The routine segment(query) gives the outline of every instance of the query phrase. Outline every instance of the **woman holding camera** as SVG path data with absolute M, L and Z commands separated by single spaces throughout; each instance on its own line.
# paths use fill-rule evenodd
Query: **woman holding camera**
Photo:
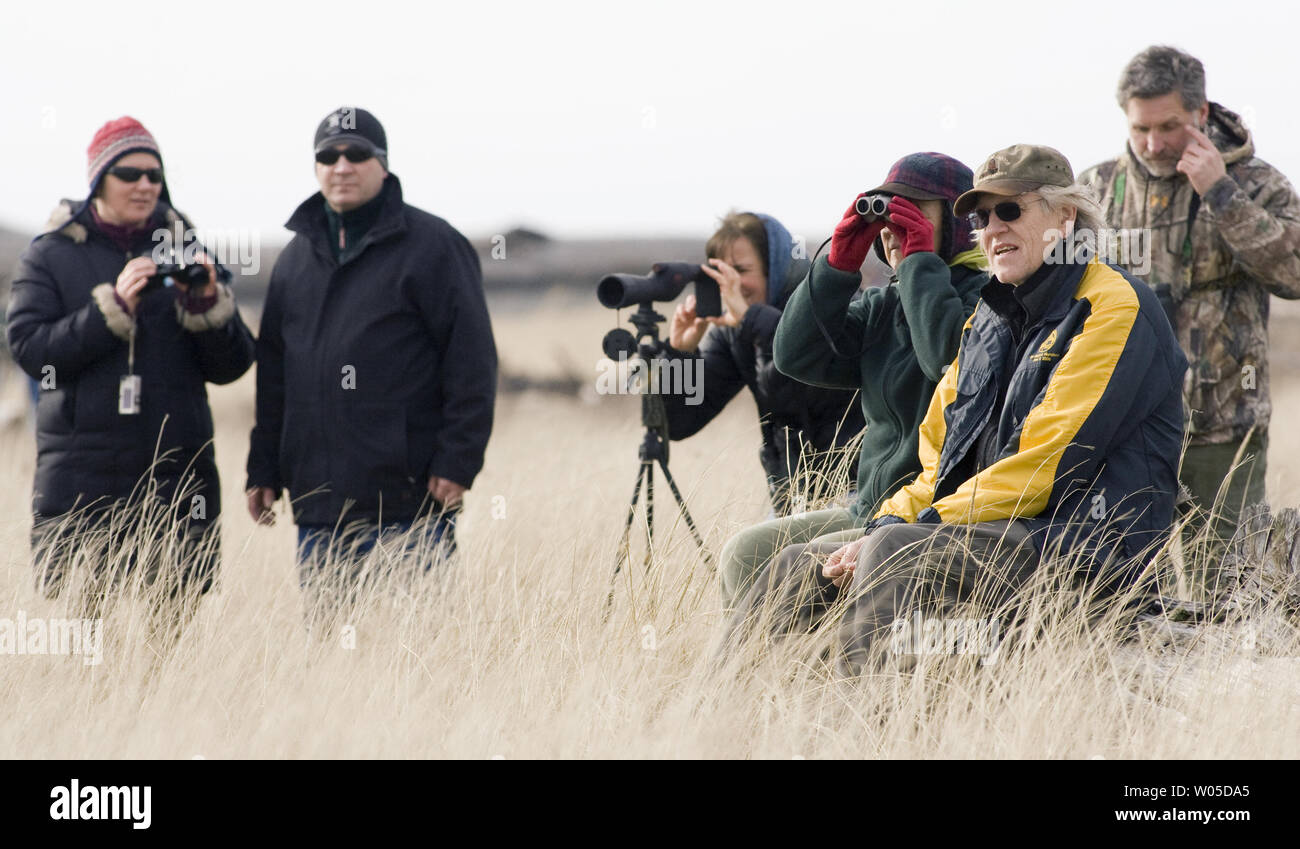
M 702 361 L 702 398 L 689 400 L 681 393 L 663 395 L 670 439 L 688 438 L 713 419 L 742 388 L 749 387 L 759 410 L 762 439 L 760 457 L 775 515 L 785 516 L 794 508 L 796 494 L 814 497 L 842 493 L 848 486 L 848 475 L 838 475 L 839 451 L 860 433 L 863 423 L 851 390 L 814 388 L 779 373 L 772 360 L 773 335 L 789 297 L 808 269 L 807 259 L 795 259 L 794 240 L 782 223 L 767 215 L 734 212 L 724 217 L 707 244 L 704 271 L 718 283 L 724 312 L 720 317 L 698 317 L 694 295 L 688 296 L 674 311 L 670 328 L 669 357 L 692 357 Z
M 984 256 L 975 248 L 968 222 L 954 215 L 953 202 L 972 186 L 972 171 L 957 160 L 939 153 L 914 153 L 896 161 L 883 184 L 856 197 L 832 235 L 829 254 L 815 261 L 807 279 L 792 295 L 776 330 L 772 352 L 781 372 L 813 386 L 859 390 L 866 425 L 858 466 L 856 499 L 849 507 L 818 510 L 760 524 L 734 536 L 722 550 L 721 576 L 724 601 L 729 608 L 743 596 L 764 566 L 786 546 L 857 538 L 879 503 L 919 472 L 918 429 L 940 377 L 956 355 L 963 324 L 972 313 L 988 278 Z M 863 280 L 860 270 L 871 249 L 895 271 L 889 285 L 870 288 L 855 299 Z M 883 195 L 887 203 L 883 216 L 859 214 L 858 199 Z
M 12 287 L 7 335 L 16 360 L 42 387 L 37 410 L 37 446 L 32 543 L 38 583 L 48 598 L 61 593 L 76 561 L 89 562 L 82 610 L 93 614 L 105 592 L 125 574 L 139 569 L 170 616 L 163 623 L 177 629 L 212 582 L 219 562 L 216 527 L 220 511 L 220 490 L 212 442 L 214 431 L 204 383 L 231 383 L 250 367 L 254 353 L 253 337 L 237 313 L 226 269 L 215 266 L 192 242 L 192 225 L 171 206 L 158 144 L 139 122 L 126 116 L 101 126 L 88 148 L 89 196 L 82 202 L 63 201 L 21 258 Z M 187 259 L 202 269 L 159 268 L 156 260 Z M 163 251 L 179 233 L 190 249 L 175 257 Z

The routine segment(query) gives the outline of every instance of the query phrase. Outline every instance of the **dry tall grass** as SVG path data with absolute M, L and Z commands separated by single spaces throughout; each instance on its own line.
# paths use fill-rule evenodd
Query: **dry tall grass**
M 486 467 L 470 496 L 460 533 L 461 554 L 452 576 L 387 593 L 356 623 L 355 649 L 336 641 L 310 643 L 303 627 L 290 521 L 260 530 L 247 517 L 240 492 L 252 407 L 252 377 L 212 392 L 224 493 L 224 561 L 218 590 L 207 596 L 179 643 L 162 657 L 153 653 L 145 604 L 122 602 L 108 617 L 102 664 L 86 666 L 79 657 L 0 655 L 1 755 L 9 757 L 762 757 L 1300 757 L 1300 665 L 1296 646 L 1251 646 L 1228 629 L 1213 630 L 1189 653 L 1123 644 L 1077 622 L 1065 602 L 1033 650 L 1010 652 L 995 665 L 928 658 L 913 672 L 885 671 L 846 686 L 775 656 L 734 675 L 709 675 L 709 655 L 722 627 L 717 586 L 675 513 L 663 478 L 657 480 L 658 547 L 648 572 L 636 547 L 618 582 L 611 616 L 604 617 L 615 549 L 635 475 L 640 431 L 636 399 L 611 397 L 589 404 L 528 395 L 501 398 Z M 735 531 L 765 516 L 753 403 L 744 395 L 701 435 L 672 446 L 672 468 L 713 553 Z M 0 618 L 65 616 L 68 605 L 40 599 L 33 586 L 27 539 L 33 452 L 30 434 L 19 427 L 0 438 Z M 595 364 L 600 333 L 613 324 L 601 310 L 556 307 L 538 313 L 494 316 L 502 358 L 518 368 L 538 367 L 559 343 L 571 362 Z M 1286 466 L 1300 435 L 1275 428 L 1269 480 L 1274 503 L 1296 503 Z M 1295 395 L 1279 390 L 1279 416 L 1295 408 Z

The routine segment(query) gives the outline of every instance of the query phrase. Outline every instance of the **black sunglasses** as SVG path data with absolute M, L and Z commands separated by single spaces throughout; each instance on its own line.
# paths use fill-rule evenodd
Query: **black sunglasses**
M 147 178 L 150 183 L 159 184 L 163 181 L 163 172 L 161 168 L 149 168 L 145 169 L 128 166 L 117 166 L 109 169 L 107 173 L 127 183 L 135 183 L 143 176 Z
M 1004 201 L 993 206 L 991 210 L 983 209 L 977 209 L 968 214 L 968 220 L 973 229 L 982 229 L 988 226 L 990 219 L 990 211 L 996 214 L 1001 221 L 1009 223 L 1018 220 L 1025 208 L 1015 201 Z
M 331 148 L 326 149 L 316 152 L 315 157 L 316 162 L 329 166 L 335 164 L 341 155 L 352 163 L 360 163 L 371 159 L 376 153 L 372 150 L 354 146 L 350 146 L 341 151 Z

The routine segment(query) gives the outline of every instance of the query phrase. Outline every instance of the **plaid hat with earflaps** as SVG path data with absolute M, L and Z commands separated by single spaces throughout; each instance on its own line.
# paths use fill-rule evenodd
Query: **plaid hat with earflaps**
M 923 152 L 908 155 L 897 161 L 891 168 L 884 183 L 868 192 L 893 194 L 913 200 L 946 200 L 953 203 L 963 193 L 971 189 L 973 176 L 970 168 L 954 158 L 935 152 Z
M 949 209 L 957 198 L 972 187 L 972 171 L 965 164 L 945 154 L 934 152 L 921 152 L 907 155 L 893 164 L 884 183 L 868 192 L 896 195 L 915 201 L 935 200 L 946 202 L 940 249 L 940 255 L 946 262 L 951 261 L 956 254 L 967 249 L 972 241 L 970 228 L 964 217 L 951 214 Z M 879 237 L 874 244 L 874 250 L 882 262 L 887 262 L 882 243 Z

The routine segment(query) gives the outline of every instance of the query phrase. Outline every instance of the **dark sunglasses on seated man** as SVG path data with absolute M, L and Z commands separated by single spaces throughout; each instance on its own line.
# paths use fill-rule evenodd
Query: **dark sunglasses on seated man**
M 315 155 L 316 162 L 329 166 L 335 164 L 341 155 L 352 163 L 360 163 L 368 160 L 376 155 L 376 151 L 372 149 L 358 146 L 348 146 L 342 151 L 332 148 L 328 148 L 317 151 Z
M 1012 200 L 999 203 L 988 209 L 975 209 L 966 216 L 973 229 L 982 229 L 988 226 L 990 219 L 990 212 L 995 213 L 1000 220 L 1007 223 L 1017 220 L 1026 209 L 1019 202 Z M 1039 201 L 1043 198 L 1034 198 L 1029 201 Z
M 147 178 L 150 183 L 157 184 L 163 182 L 163 172 L 161 168 L 142 168 L 127 166 L 116 166 L 109 169 L 107 173 L 127 183 L 136 183 L 142 176 Z

